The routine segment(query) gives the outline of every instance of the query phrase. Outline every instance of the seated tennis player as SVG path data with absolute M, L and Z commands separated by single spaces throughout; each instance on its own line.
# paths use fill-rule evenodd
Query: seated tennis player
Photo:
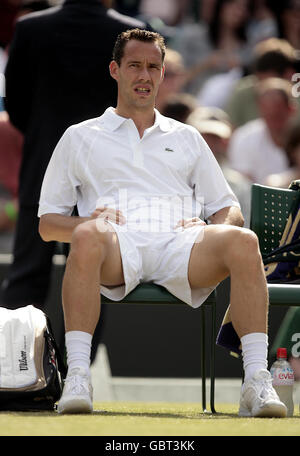
M 257 237 L 253 232 L 243 227 L 243 217 L 236 197 L 227 183 L 211 151 L 199 133 L 192 127 L 163 116 L 155 109 L 155 98 L 164 75 L 165 43 L 158 33 L 135 29 L 121 34 L 117 39 L 109 69 L 118 86 L 117 106 L 108 108 L 100 117 L 83 122 L 68 128 L 57 145 L 44 177 L 39 206 L 40 234 L 45 241 L 69 242 L 71 246 L 64 277 L 62 294 L 65 323 L 68 372 L 62 396 L 58 404 L 58 413 L 87 413 L 93 410 L 90 370 L 90 354 L 92 337 L 100 315 L 100 293 L 119 302 L 141 282 L 152 282 L 160 285 L 192 307 L 199 307 L 218 284 L 227 277 L 231 276 L 231 316 L 234 327 L 241 340 L 244 372 L 239 414 L 243 416 L 286 417 L 286 408 L 273 389 L 271 377 L 267 367 L 268 338 L 267 334 L 268 292 Z M 71 216 L 73 209 L 77 204 L 79 216 Z

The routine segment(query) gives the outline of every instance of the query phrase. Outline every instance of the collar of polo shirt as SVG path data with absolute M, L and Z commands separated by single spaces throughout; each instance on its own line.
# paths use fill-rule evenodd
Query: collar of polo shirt
M 124 122 L 128 120 L 128 119 L 121 116 L 115 113 L 115 109 L 112 107 L 106 108 L 105 114 L 101 119 L 107 129 L 113 131 L 117 130 Z M 155 115 L 155 120 L 154 127 L 158 126 L 162 131 L 166 132 L 171 130 L 171 126 L 169 120 L 165 117 L 161 115 L 157 109 L 154 109 Z

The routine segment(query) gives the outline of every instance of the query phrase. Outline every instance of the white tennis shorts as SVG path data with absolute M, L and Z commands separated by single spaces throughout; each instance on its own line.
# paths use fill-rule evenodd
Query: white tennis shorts
M 101 284 L 101 293 L 110 299 L 116 301 L 120 301 L 128 294 L 139 284 L 145 282 L 151 282 L 163 286 L 172 294 L 194 308 L 199 307 L 206 299 L 216 286 L 205 288 L 191 289 L 188 278 L 188 268 L 191 250 L 196 239 L 205 228 L 205 226 L 198 225 L 182 230 L 182 228 L 172 232 L 162 232 L 158 233 L 134 231 L 129 231 L 123 226 L 110 222 L 118 237 L 123 265 L 124 281 L 124 285 L 107 288 Z

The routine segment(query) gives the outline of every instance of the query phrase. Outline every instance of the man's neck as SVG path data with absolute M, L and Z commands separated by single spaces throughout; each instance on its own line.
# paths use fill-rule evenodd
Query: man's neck
M 144 110 L 130 110 L 130 114 L 126 109 L 122 108 L 118 105 L 115 110 L 115 113 L 120 116 L 123 117 L 132 119 L 135 124 L 137 129 L 139 133 L 141 139 L 143 135 L 145 130 L 153 125 L 155 121 L 155 115 L 154 108 L 152 108 L 146 111 Z
M 283 127 L 280 129 L 270 128 L 270 125 L 269 127 L 265 121 L 266 128 L 274 144 L 278 147 L 283 148 L 284 146 L 284 141 L 286 134 L 286 128 L 283 128 Z
M 284 144 L 284 140 L 285 136 L 283 132 L 282 131 L 270 130 L 269 129 L 269 133 L 271 137 L 274 144 L 279 147 L 282 148 Z

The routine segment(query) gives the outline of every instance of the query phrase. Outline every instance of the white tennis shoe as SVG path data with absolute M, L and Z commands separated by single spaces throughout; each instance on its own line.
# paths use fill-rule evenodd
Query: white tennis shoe
M 284 403 L 282 403 L 272 385 L 272 378 L 270 372 L 265 369 L 259 369 L 252 378 L 242 385 L 240 404 L 239 412 L 239 416 L 250 417 L 275 417 L 282 418 L 287 416 L 287 408 Z
M 61 398 L 58 403 L 57 409 L 58 413 L 64 414 L 87 413 L 92 413 L 93 409 L 93 391 L 91 383 L 90 374 L 84 369 L 80 367 L 73 369 L 69 371 L 65 380 L 63 391 Z

